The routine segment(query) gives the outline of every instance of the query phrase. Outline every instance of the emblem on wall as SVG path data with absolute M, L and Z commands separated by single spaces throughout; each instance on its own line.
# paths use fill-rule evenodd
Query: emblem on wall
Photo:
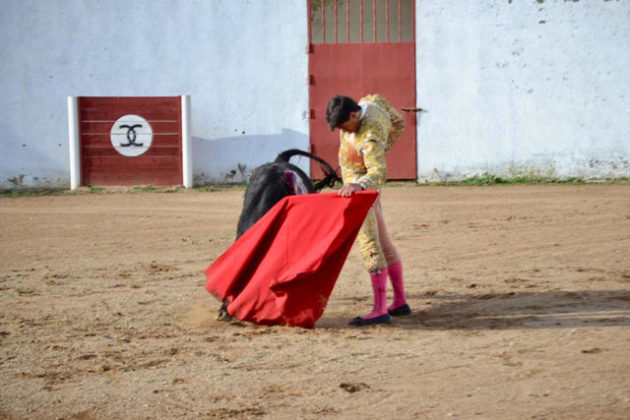
M 136 115 L 124 115 L 116 120 L 110 131 L 110 139 L 113 146 L 120 154 L 129 157 L 135 157 L 141 155 L 147 151 L 151 145 L 153 138 L 153 132 L 151 126 L 143 117 Z

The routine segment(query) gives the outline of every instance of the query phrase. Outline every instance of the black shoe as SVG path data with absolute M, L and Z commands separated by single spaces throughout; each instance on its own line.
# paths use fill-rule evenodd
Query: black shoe
M 374 318 L 367 319 L 360 317 L 356 317 L 349 322 L 349 325 L 353 326 L 357 326 L 359 327 L 372 325 L 383 324 L 391 324 L 391 317 L 389 314 L 385 314 Z
M 389 309 L 388 310 L 388 314 L 392 316 L 404 316 L 409 315 L 411 314 L 411 310 L 408 304 L 405 304 L 397 308 Z

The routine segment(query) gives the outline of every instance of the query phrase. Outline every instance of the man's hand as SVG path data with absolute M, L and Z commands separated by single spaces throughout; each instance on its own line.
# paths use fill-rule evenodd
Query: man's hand
M 351 184 L 345 184 L 341 189 L 338 194 L 341 196 L 347 197 L 351 196 L 354 192 L 363 190 L 363 187 L 359 184 L 353 183 L 349 183 Z

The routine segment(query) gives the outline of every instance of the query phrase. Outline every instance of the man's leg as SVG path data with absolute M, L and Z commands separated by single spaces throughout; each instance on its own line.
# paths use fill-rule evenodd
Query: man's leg
M 404 281 L 402 265 L 399 255 L 391 239 L 387 230 L 383 213 L 379 198 L 375 205 L 375 218 L 377 225 L 379 242 L 385 258 L 387 266 L 387 270 L 394 292 L 393 304 L 388 307 L 388 312 L 392 315 L 407 315 L 411 312 L 406 300 L 404 288 Z
M 361 326 L 382 323 L 389 323 L 391 319 L 388 314 L 386 293 L 387 279 L 387 271 L 385 268 L 385 259 L 379 245 L 377 225 L 374 213 L 374 207 L 369 212 L 364 223 L 361 228 L 358 235 L 358 239 L 362 258 L 367 269 L 370 274 L 374 298 L 373 310 L 368 314 L 362 317 L 356 317 L 351 321 L 351 325 Z

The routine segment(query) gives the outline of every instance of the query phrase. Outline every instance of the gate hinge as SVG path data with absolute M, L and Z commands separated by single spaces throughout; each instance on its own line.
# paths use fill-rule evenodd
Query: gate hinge
M 314 49 L 314 47 L 312 43 L 308 43 L 310 44 L 307 44 L 306 49 L 306 53 L 308 54 L 312 54 Z
M 311 119 L 315 119 L 315 111 L 314 109 L 310 109 L 309 112 L 309 118 Z
M 310 85 L 314 85 L 315 83 L 315 77 L 313 75 L 309 75 L 307 80 L 307 84 Z
M 400 109 L 405 112 L 415 112 L 413 113 L 423 112 L 424 110 L 423 108 L 417 107 L 404 107 Z

